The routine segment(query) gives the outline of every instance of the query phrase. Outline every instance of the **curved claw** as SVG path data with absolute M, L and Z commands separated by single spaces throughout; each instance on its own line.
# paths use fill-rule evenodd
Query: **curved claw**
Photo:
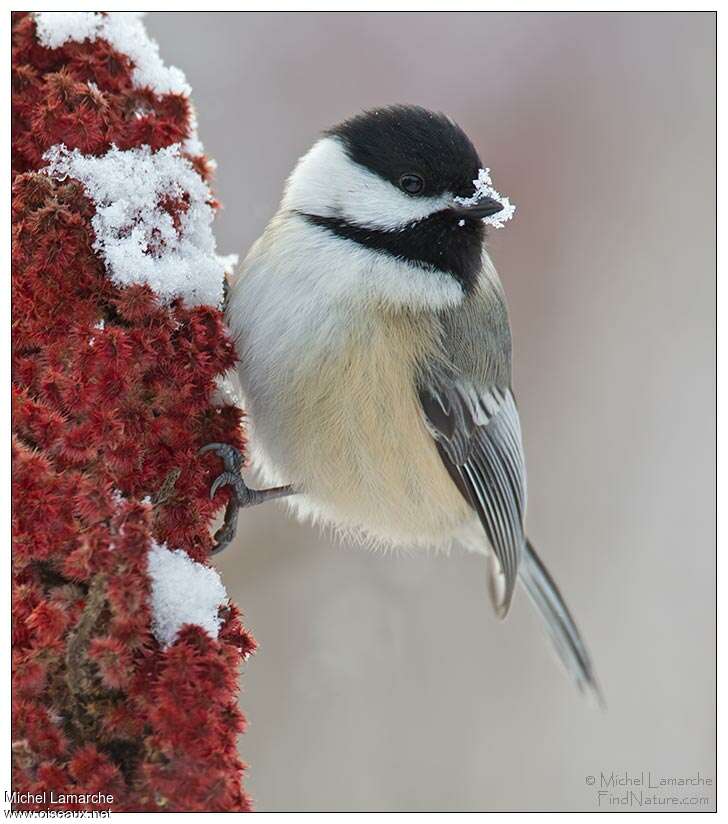
M 222 551 L 235 537 L 238 509 L 293 494 L 292 486 L 284 486 L 261 490 L 255 490 L 248 488 L 241 475 L 241 469 L 243 465 L 243 455 L 239 450 L 229 444 L 213 442 L 200 448 L 198 454 L 202 455 L 211 452 L 218 456 L 223 462 L 224 471 L 216 477 L 211 486 L 209 495 L 212 500 L 221 487 L 231 485 L 233 493 L 226 503 L 224 521 L 214 536 L 216 545 L 211 554 Z
M 215 545 L 210 554 L 213 555 L 220 553 L 231 543 L 235 536 L 237 515 L 237 508 L 234 507 L 226 512 L 225 520 L 223 524 L 214 535 Z
M 202 447 L 198 450 L 198 454 L 204 454 L 211 451 L 217 451 L 227 445 L 215 442 L 211 442 Z
M 243 461 L 242 453 L 234 447 L 228 444 L 213 442 L 204 446 L 199 450 L 198 454 L 204 454 L 208 452 L 212 452 L 218 456 L 223 462 L 226 473 L 240 471 Z
M 210 499 L 213 499 L 219 488 L 229 484 L 234 484 L 238 481 L 238 477 L 231 472 L 226 471 L 220 474 L 213 482 L 209 493 Z

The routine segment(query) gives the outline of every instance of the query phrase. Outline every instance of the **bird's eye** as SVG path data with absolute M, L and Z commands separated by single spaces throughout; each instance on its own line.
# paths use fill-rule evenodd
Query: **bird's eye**
M 415 195 L 419 193 L 423 190 L 425 184 L 423 179 L 420 175 L 412 173 L 405 173 L 399 179 L 399 185 L 402 190 L 411 195 Z

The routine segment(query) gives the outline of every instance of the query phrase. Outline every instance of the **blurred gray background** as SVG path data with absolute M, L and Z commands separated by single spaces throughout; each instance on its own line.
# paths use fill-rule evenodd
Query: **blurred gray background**
M 154 13 L 146 19 L 166 61 L 182 67 L 193 87 L 201 138 L 219 165 L 216 189 L 225 206 L 215 224 L 220 252 L 245 252 L 277 207 L 284 178 L 322 129 L 367 106 L 411 101 L 452 114 L 471 136 L 499 188 L 519 206 L 514 221 L 491 235 L 491 251 L 508 294 L 515 344 L 514 371 L 529 467 L 529 532 L 562 587 L 592 650 L 609 706 L 606 715 L 590 707 L 564 676 L 522 592 L 504 625 L 492 617 L 482 559 L 474 556 L 383 555 L 343 546 L 269 505 L 241 515 L 238 541 L 215 562 L 231 595 L 240 605 L 261 649 L 243 668 L 241 705 L 250 722 L 239 748 L 250 768 L 246 783 L 258 810 L 596 810 L 600 774 L 653 772 L 653 777 L 707 776 L 715 780 L 715 486 L 715 269 L 715 16 L 707 13 Z M 700 786 L 677 795 L 707 795 L 712 810 L 715 788 Z

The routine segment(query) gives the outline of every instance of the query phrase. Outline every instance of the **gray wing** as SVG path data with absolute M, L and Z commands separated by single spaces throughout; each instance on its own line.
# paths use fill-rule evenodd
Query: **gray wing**
M 496 580 L 491 580 L 491 593 L 498 616 L 504 617 L 508 610 L 516 582 L 525 540 L 524 523 L 526 504 L 526 478 L 519 417 L 513 396 L 509 387 L 483 386 L 462 377 L 430 375 L 420 386 L 419 395 L 428 428 L 436 442 L 441 457 L 451 477 L 478 515 L 497 561 Z

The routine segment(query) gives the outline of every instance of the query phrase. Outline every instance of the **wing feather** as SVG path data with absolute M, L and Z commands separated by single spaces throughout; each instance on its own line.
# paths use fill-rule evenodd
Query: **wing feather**
M 491 592 L 502 592 L 495 605 L 499 615 L 506 615 L 513 594 L 525 541 L 524 522 L 526 503 L 526 478 L 519 416 L 510 388 L 497 386 L 481 387 L 456 376 L 432 377 L 420 389 L 420 398 L 427 425 L 437 443 L 440 454 L 450 475 L 477 513 L 496 558 L 498 571 L 504 578 L 504 587 L 491 587 Z

